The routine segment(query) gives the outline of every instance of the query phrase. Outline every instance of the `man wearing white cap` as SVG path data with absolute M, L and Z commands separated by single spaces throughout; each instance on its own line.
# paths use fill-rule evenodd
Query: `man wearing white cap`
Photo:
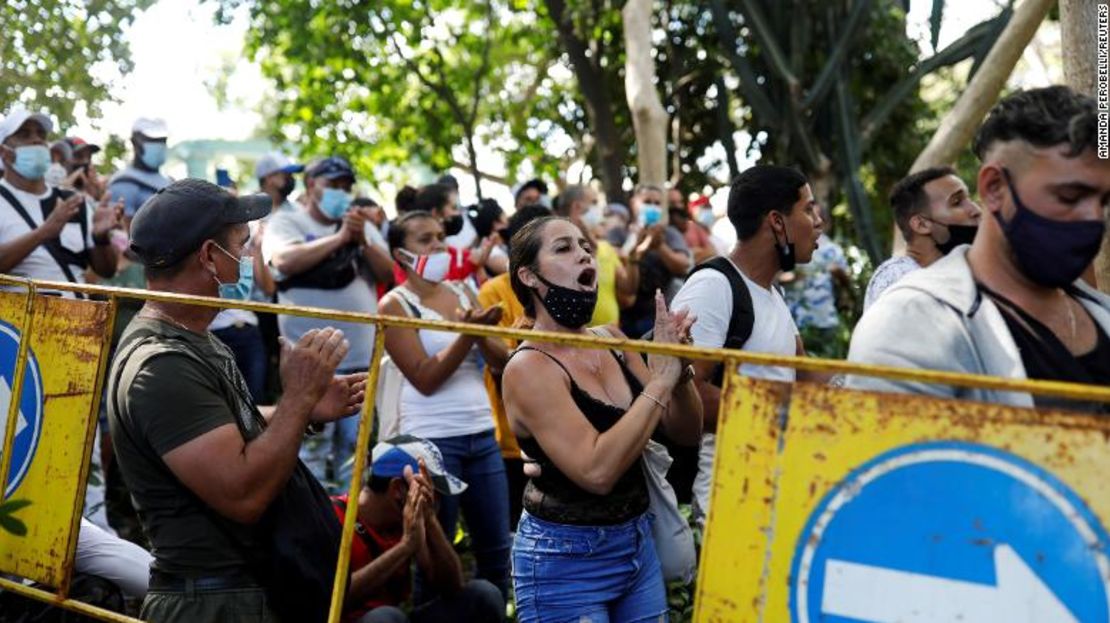
M 464 580 L 462 563 L 435 516 L 436 497 L 458 495 L 467 488 L 467 484 L 448 473 L 440 450 L 429 440 L 403 435 L 378 443 L 371 454 L 370 473 L 357 499 L 356 534 L 351 544 L 350 581 L 343 620 L 365 623 L 436 623 L 454 621 L 473 623 L 497 623 L 504 620 L 505 604 L 499 589 L 484 579 Z M 410 599 L 413 562 L 435 597 L 423 603 L 415 603 L 409 615 L 399 608 Z M 336 513 L 342 522 L 349 499 L 345 495 L 334 498 Z
M 54 126 L 47 115 L 20 109 L 12 112 L 0 122 L 0 158 L 4 165 L 3 178 L 0 182 L 0 273 L 41 280 L 83 283 L 85 269 L 90 268 L 105 278 L 115 274 L 117 256 L 110 244 L 109 232 L 118 225 L 118 214 L 114 208 L 102 203 L 98 208 L 83 195 L 49 186 L 44 178 L 51 161 L 47 139 Z
M 128 219 L 132 218 L 140 206 L 152 195 L 169 184 L 171 180 L 158 171 L 166 160 L 168 131 L 165 121 L 161 119 L 140 117 L 133 124 L 131 137 L 135 155 L 131 164 L 112 178 L 109 184 L 109 193 L 112 199 L 124 201 L 124 214 Z

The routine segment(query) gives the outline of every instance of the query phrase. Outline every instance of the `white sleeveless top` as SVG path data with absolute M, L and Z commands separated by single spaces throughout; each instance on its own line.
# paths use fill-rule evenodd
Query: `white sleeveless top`
M 492 430 L 494 425 L 489 399 L 485 386 L 477 346 L 474 346 L 453 374 L 430 396 L 422 395 L 407 379 L 403 379 L 400 397 L 400 428 L 402 433 L 423 438 L 444 438 L 474 434 Z M 458 338 L 458 334 L 439 331 L 419 330 L 418 334 L 426 354 L 431 357 L 446 348 Z M 439 313 L 422 305 L 418 296 L 401 285 L 394 290 L 404 300 L 402 306 L 411 316 L 413 308 L 418 310 L 420 318 L 428 320 L 444 320 Z M 472 309 L 471 301 L 459 284 L 444 283 L 458 295 L 461 308 Z

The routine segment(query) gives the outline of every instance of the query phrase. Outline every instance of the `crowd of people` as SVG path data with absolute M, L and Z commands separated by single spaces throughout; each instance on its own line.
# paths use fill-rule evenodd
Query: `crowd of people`
M 1096 157 L 1096 104 L 1063 86 L 1010 94 L 991 111 L 976 136 L 978 202 L 952 167 L 930 168 L 904 178 L 890 192 L 890 207 L 908 251 L 879 265 L 865 291 L 856 293 L 844 251 L 824 232 L 828 219 L 805 176 L 792 166 L 754 165 L 731 182 L 725 217 L 738 242 L 730 247 L 713 233 L 722 225 L 706 198 L 648 185 L 635 186 L 627 204 L 603 201 L 591 186 L 566 186 L 553 197 L 542 179 L 521 183 L 509 210 L 488 199 L 463 208 L 454 178 L 398 192 L 390 219 L 382 203 L 355 193 L 359 176 L 343 157 L 328 156 L 304 165 L 276 152 L 256 162 L 257 195 L 195 179 L 172 181 L 160 172 L 166 159 L 167 127 L 155 118 L 135 121 L 130 166 L 105 179 L 91 160 L 100 149 L 74 136 L 55 141 L 49 116 L 17 109 L 0 122 L 0 272 L 42 280 L 103 283 L 185 294 L 413 318 L 801 356 L 841 356 L 839 303 L 865 298 L 847 357 L 855 362 L 1110 385 L 1110 299 L 1083 281 L 1105 234 L 1110 188 L 1110 163 Z M 691 501 L 695 527 L 707 519 L 724 367 L 719 363 L 397 327 L 387 328 L 373 448 L 356 447 L 375 329 L 369 324 L 151 302 L 122 310 L 107 385 L 102 432 L 107 520 L 82 523 L 76 569 L 110 581 L 142 604 L 140 616 L 153 621 L 322 621 L 333 584 L 341 521 L 349 504 L 358 505 L 344 621 L 501 621 L 512 599 L 518 621 L 641 621 L 667 617 L 665 580 L 689 580 L 695 542 L 658 536 L 678 501 Z M 788 367 L 742 364 L 742 375 L 1008 404 L 1108 412 L 1105 405 L 1060 401 L 1018 393 L 798 372 Z M 366 451 L 370 465 L 357 500 L 347 499 L 353 456 Z M 677 458 L 669 473 L 649 457 L 660 448 Z M 455 549 L 464 525 L 473 562 L 465 564 Z

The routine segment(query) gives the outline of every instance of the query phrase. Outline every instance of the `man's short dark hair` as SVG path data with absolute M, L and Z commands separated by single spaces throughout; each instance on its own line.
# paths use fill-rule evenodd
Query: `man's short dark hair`
M 774 211 L 788 214 L 791 208 L 799 199 L 800 189 L 808 183 L 806 176 L 794 168 L 771 165 L 756 165 L 742 172 L 732 183 L 728 200 L 727 216 L 736 230 L 739 240 L 751 239 L 759 230 L 766 215 Z
M 1003 99 L 992 109 L 979 129 L 972 145 L 973 150 L 982 162 L 987 151 L 997 142 L 1020 140 L 1038 148 L 1046 148 L 1066 144 L 1070 147 L 1067 157 L 1076 157 L 1088 149 L 1095 149 L 1097 141 L 1097 112 L 1095 100 L 1064 86 L 1054 86 L 1017 92 Z
M 910 227 L 910 219 L 915 215 L 923 213 L 928 208 L 929 198 L 923 187 L 928 183 L 949 175 L 957 175 L 956 171 L 950 166 L 930 167 L 907 176 L 895 184 L 890 193 L 889 200 L 895 221 L 904 238 L 908 242 L 912 236 L 912 231 Z
M 351 205 L 355 207 L 381 207 L 374 199 L 367 197 L 357 197 L 352 200 Z
M 417 193 L 412 208 L 413 211 L 424 211 L 436 214 L 441 213 L 445 207 L 448 199 L 454 190 L 445 185 L 437 184 L 430 184 L 421 188 Z
M 542 195 L 547 195 L 549 190 L 547 184 L 538 178 L 535 178 L 527 181 L 518 188 L 514 196 L 514 200 L 519 198 L 523 192 L 529 189 L 535 189 Z

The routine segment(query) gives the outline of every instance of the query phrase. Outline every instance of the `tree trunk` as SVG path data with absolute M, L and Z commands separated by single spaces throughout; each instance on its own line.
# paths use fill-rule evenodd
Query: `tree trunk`
M 1016 10 L 1013 17 L 987 56 L 981 69 L 970 82 L 927 146 L 914 162 L 911 173 L 930 167 L 954 163 L 960 152 L 966 148 L 986 114 L 996 102 L 1016 64 L 1056 0 L 1025 0 Z
M 1022 54 L 1056 0 L 1024 0 L 1015 10 L 1012 18 L 987 55 L 980 69 L 971 80 L 951 111 L 946 115 L 936 133 L 912 165 L 910 173 L 934 166 L 940 166 L 954 163 L 962 150 L 966 149 L 986 114 L 995 103 Z M 895 228 L 894 237 L 894 254 L 904 253 L 905 241 Z
M 655 86 L 656 81 L 655 64 L 652 55 L 652 0 L 629 0 L 622 9 L 623 27 L 626 51 L 625 58 L 625 87 L 628 105 L 632 114 L 637 150 L 639 183 L 663 186 L 666 179 L 666 139 L 668 119 Z
M 623 187 L 623 168 L 624 160 L 619 133 L 614 116 L 614 101 L 608 85 L 608 78 L 598 64 L 599 59 L 588 56 L 586 43 L 578 36 L 567 13 L 565 0 L 545 0 L 548 11 L 557 28 L 560 41 L 570 60 L 581 93 L 585 101 L 585 107 L 595 138 L 598 152 L 599 172 L 608 201 L 625 203 L 626 199 Z
M 1066 84 L 1077 91 L 1095 96 L 1097 72 L 1096 63 L 1098 44 L 1097 39 L 1098 21 L 1096 0 L 1060 0 L 1061 38 L 1065 80 Z M 1110 232 L 1104 239 L 1101 251 L 1094 263 L 1094 277 L 1099 288 L 1104 292 L 1110 293 Z
M 734 131 L 731 116 L 728 92 L 723 75 L 719 73 L 715 78 L 715 84 L 717 92 L 717 104 L 716 115 L 717 127 L 726 155 L 726 159 L 729 170 L 729 179 L 730 183 L 739 173 L 739 167 L 736 156 L 737 149 L 733 135 Z
M 478 202 L 483 199 L 481 187 L 482 175 L 478 165 L 476 149 L 474 142 L 474 132 L 473 127 L 465 127 L 465 138 L 469 164 L 469 169 L 475 183 L 475 188 Z

